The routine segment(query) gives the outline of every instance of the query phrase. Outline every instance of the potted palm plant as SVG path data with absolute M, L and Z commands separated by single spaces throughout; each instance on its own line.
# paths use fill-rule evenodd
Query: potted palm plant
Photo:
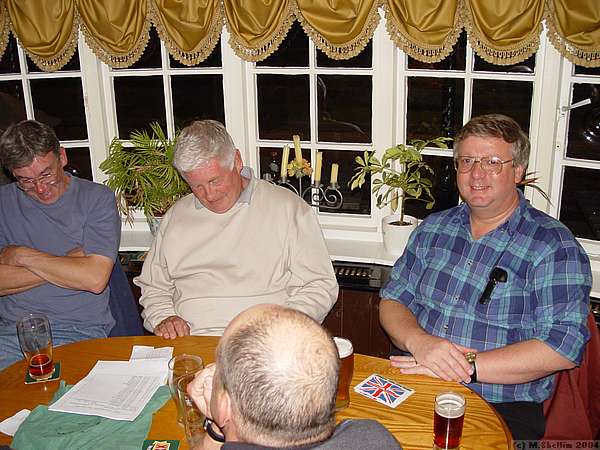
M 136 130 L 131 133 L 129 139 L 131 146 L 124 145 L 124 141 L 114 137 L 109 147 L 108 157 L 98 166 L 109 176 L 105 184 L 114 191 L 117 198 L 120 211 L 130 224 L 133 219 L 133 210 L 141 210 L 145 214 L 152 232 L 155 232 L 160 218 L 169 208 L 177 200 L 191 191 L 179 172 L 172 166 L 172 162 L 178 131 L 173 139 L 169 139 L 159 124 L 155 122 L 150 124 L 151 133 L 145 130 Z
M 433 174 L 433 170 L 423 159 L 421 152 L 426 146 L 434 146 L 444 149 L 448 148 L 447 142 L 452 139 L 443 136 L 428 140 L 413 139 L 409 144 L 399 144 L 387 149 L 380 160 L 373 152 L 365 151 L 363 156 L 356 157 L 357 166 L 354 174 L 349 183 L 351 190 L 362 187 L 368 174 L 372 177 L 372 191 L 376 196 L 376 205 L 380 208 L 390 205 L 392 214 L 383 218 L 382 223 L 384 246 L 387 252 L 394 255 L 398 255 L 402 252 L 410 234 L 417 224 L 417 219 L 404 214 L 405 202 L 410 200 L 426 202 L 426 209 L 431 209 L 435 201 L 431 192 L 432 182 L 429 176 Z

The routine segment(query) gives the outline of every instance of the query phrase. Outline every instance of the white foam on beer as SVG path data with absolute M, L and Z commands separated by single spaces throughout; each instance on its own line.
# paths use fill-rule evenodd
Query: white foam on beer
M 464 414 L 465 408 L 465 402 L 459 397 L 455 395 L 451 394 L 445 394 L 440 396 L 436 400 L 435 407 L 435 411 L 442 417 L 451 419 L 459 417 Z
M 352 343 L 348 340 L 343 338 L 335 337 L 334 336 L 334 340 L 337 347 L 339 356 L 340 358 L 344 358 L 352 354 L 353 352 L 353 348 Z

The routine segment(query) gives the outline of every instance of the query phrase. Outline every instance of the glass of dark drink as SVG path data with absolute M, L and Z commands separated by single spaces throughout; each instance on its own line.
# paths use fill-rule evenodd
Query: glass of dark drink
M 461 440 L 466 402 L 465 398 L 461 394 L 453 392 L 445 392 L 438 395 L 435 400 L 434 419 L 434 430 L 433 434 L 434 440 L 434 450 L 450 450 L 459 449 Z
M 52 352 L 52 336 L 49 322 L 46 316 L 39 314 L 29 314 L 17 322 L 17 330 L 19 342 L 23 353 L 28 363 L 28 371 L 31 378 L 40 381 L 45 380 L 51 377 L 54 371 L 54 366 Z
M 352 380 L 354 367 L 354 359 L 353 346 L 350 340 L 339 337 L 334 337 L 334 340 L 337 347 L 340 359 L 340 367 L 337 393 L 336 400 L 336 410 L 341 410 L 349 405 L 350 389 L 350 385 Z

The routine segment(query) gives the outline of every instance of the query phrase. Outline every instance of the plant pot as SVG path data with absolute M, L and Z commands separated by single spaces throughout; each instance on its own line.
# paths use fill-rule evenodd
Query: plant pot
M 418 221 L 415 217 L 404 215 L 404 221 L 409 223 L 406 225 L 395 224 L 392 222 L 398 222 L 400 218 L 399 214 L 394 214 L 383 217 L 382 221 L 383 243 L 385 249 L 388 254 L 399 257 L 403 252 L 412 231 L 416 228 Z
M 163 217 L 151 217 L 147 216 L 146 218 L 152 235 L 155 237 L 159 229 L 162 218 Z

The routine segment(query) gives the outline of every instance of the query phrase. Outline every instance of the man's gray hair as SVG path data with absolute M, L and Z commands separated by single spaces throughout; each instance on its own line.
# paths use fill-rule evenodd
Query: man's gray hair
M 30 165 L 35 157 L 44 156 L 52 151 L 58 158 L 60 154 L 60 143 L 53 129 L 46 124 L 33 120 L 25 120 L 9 126 L 0 138 L 0 164 L 10 170 L 16 169 Z
M 229 393 L 238 434 L 242 441 L 267 446 L 284 447 L 316 442 L 329 438 L 335 427 L 335 402 L 338 381 L 339 359 L 337 349 L 331 337 L 317 322 L 301 312 L 277 306 L 238 328 L 222 340 L 217 349 L 217 366 L 216 381 Z
M 220 163 L 222 167 L 232 169 L 235 153 L 235 146 L 231 137 L 225 128 L 220 122 L 212 120 L 199 120 L 192 123 L 183 129 L 177 140 L 173 161 L 173 165 L 180 173 L 192 171 L 202 166 L 211 160 L 216 158 Z
M 454 152 L 454 157 L 458 156 L 460 145 L 465 139 L 471 136 L 475 136 L 483 138 L 488 137 L 502 138 L 505 142 L 512 144 L 512 149 L 513 165 L 523 167 L 525 173 L 528 165 L 530 152 L 530 142 L 527 135 L 516 121 L 509 117 L 501 114 L 488 114 L 475 117 L 465 124 L 455 137 Z

